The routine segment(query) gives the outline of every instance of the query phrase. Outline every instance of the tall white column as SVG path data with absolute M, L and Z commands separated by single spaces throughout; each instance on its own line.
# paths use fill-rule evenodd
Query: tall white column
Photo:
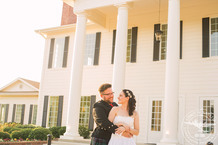
M 168 15 L 168 24 L 167 41 L 167 45 L 166 64 L 165 85 L 165 91 L 164 110 L 163 131 L 163 135 L 161 141 L 162 144 L 167 145 L 173 145 L 178 144 L 178 109 L 179 87 L 179 56 L 180 44 L 179 46 L 180 40 L 180 0 L 169 0 Z
M 128 22 L 128 6 L 126 5 L 119 5 L 118 8 L 117 24 L 116 35 L 115 52 L 113 72 L 112 88 L 115 93 L 115 96 L 114 101 L 117 101 L 117 97 L 122 89 L 124 88 L 125 78 L 125 72 L 126 58 L 127 40 Z
M 84 50 L 86 34 L 86 25 L 87 19 L 85 13 L 81 13 L 77 15 L 77 20 L 75 36 L 74 44 L 73 57 L 72 67 L 71 72 L 70 89 L 68 103 L 67 118 L 66 129 L 66 133 L 60 138 L 67 139 L 74 139 L 79 137 L 78 131 L 79 121 L 80 101 L 81 96 L 82 78 L 83 70 Z

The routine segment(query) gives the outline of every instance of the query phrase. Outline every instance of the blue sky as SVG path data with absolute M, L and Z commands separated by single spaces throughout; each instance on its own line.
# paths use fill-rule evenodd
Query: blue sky
M 17 78 L 20 77 L 40 82 L 45 42 L 44 38 L 38 34 L 34 32 L 35 30 L 53 27 L 60 26 L 61 22 L 62 8 L 63 2 L 60 0 L 11 0 L 9 1 L 5 0 L 0 1 L 0 64 L 0 88 Z

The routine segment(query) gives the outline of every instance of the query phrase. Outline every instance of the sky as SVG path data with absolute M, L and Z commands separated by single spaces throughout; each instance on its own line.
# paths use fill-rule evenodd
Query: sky
M 61 22 L 62 8 L 63 4 L 62 0 L 1 0 L 0 5 L 0 89 L 6 85 L 19 77 L 31 80 L 40 82 L 41 78 L 41 73 L 42 69 L 43 59 L 45 43 L 45 39 L 40 35 L 35 32 L 35 30 L 43 29 L 48 28 L 60 26 Z

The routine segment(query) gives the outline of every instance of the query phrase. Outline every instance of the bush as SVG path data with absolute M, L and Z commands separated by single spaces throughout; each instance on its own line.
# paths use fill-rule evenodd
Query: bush
M 6 132 L 0 132 L 0 139 L 10 139 L 10 134 Z
M 4 132 L 8 132 L 8 134 L 13 127 L 4 127 L 3 130 Z
M 34 129 L 26 128 L 28 129 L 24 129 L 20 131 L 21 133 L 21 138 L 25 140 L 26 140 L 32 131 Z
M 59 129 L 59 134 L 62 135 L 66 132 L 66 126 L 64 126 Z
M 36 128 L 38 128 L 34 125 L 30 124 L 28 125 L 17 125 L 16 128 L 23 128 L 21 129 L 29 128 L 33 128 L 31 129 Z
M 11 133 L 11 137 L 14 141 L 15 138 L 18 139 L 22 138 L 22 134 L 21 131 L 14 131 Z
M 49 129 L 43 128 L 35 128 L 35 130 L 34 128 L 28 137 L 30 139 L 45 140 L 47 140 L 47 136 L 48 134 L 52 134 L 52 133 Z
M 4 131 L 10 133 L 8 134 L 12 134 L 13 131 L 21 131 L 23 129 L 15 127 L 13 128 L 14 127 L 11 128 L 7 131 L 4 130 Z
M 81 137 L 82 135 L 84 139 L 86 139 L 90 137 L 89 134 L 90 136 L 90 131 L 88 130 L 89 129 L 83 126 L 79 126 L 79 133 Z
M 51 131 L 54 138 L 60 138 L 60 135 L 59 130 L 62 128 L 60 127 L 52 127 L 48 129 Z

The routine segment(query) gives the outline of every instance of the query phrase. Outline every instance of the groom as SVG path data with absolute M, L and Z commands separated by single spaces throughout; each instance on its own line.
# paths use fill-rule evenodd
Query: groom
M 93 117 L 95 122 L 97 126 L 92 134 L 92 137 L 90 145 L 107 145 L 110 139 L 112 133 L 121 133 L 121 130 L 124 130 L 124 127 L 122 126 L 118 128 L 118 127 L 108 120 L 108 117 L 109 113 L 113 106 L 118 106 L 114 101 L 113 103 L 114 93 L 112 90 L 112 88 L 111 84 L 102 84 L 99 88 L 99 90 L 98 90 L 102 99 L 94 104 L 93 109 Z M 123 136 L 128 137 L 130 137 L 133 136 L 129 133 L 123 133 Z

